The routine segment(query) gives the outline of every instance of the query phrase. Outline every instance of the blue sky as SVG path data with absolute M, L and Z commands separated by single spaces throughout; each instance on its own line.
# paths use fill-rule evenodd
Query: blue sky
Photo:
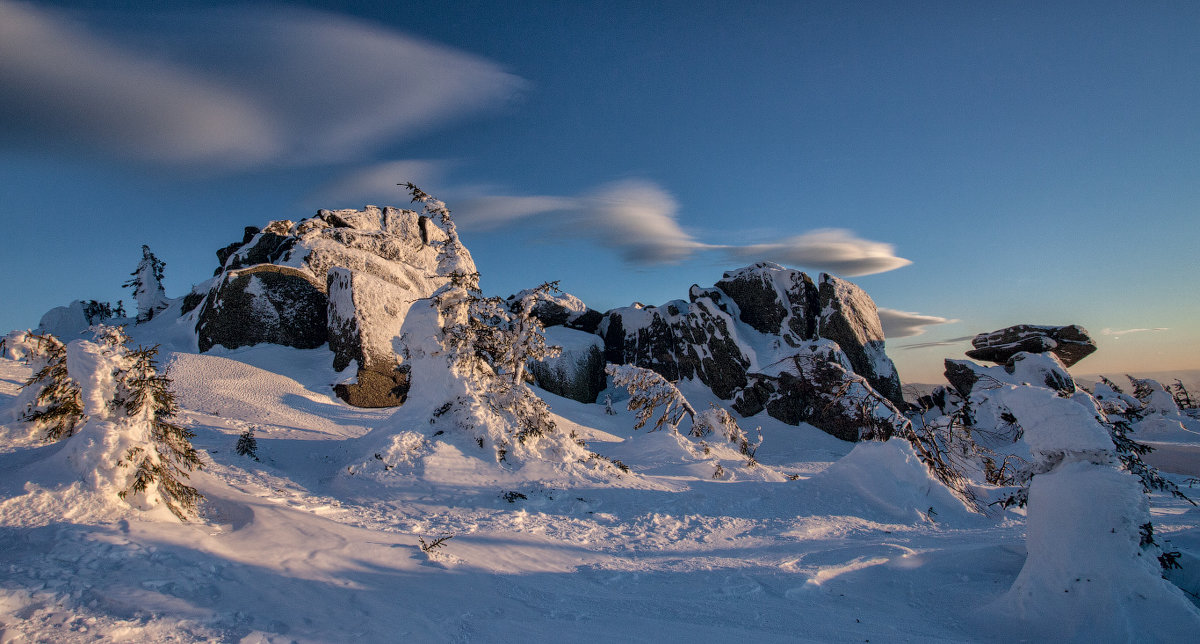
M 1200 367 L 1200 239 L 1196 224 L 1200 210 L 1200 4 L 1193 2 L 941 2 L 851 3 L 561 2 L 265 3 L 111 2 L 24 3 L 0 0 L 0 214 L 5 226 L 0 328 L 33 327 L 44 310 L 80 298 L 116 300 L 145 243 L 166 263 L 166 291 L 176 297 L 213 274 L 216 249 L 240 238 L 242 226 L 310 216 L 316 208 L 405 203 L 394 183 L 411 180 L 448 201 L 481 271 L 485 290 L 504 295 L 551 278 L 598 309 L 684 298 L 691 283 L 710 285 L 726 270 L 762 259 L 851 278 L 888 311 L 889 350 L 906 381 L 932 381 L 946 356 L 959 356 L 969 344 L 957 339 L 1016 323 L 1083 324 L 1102 347 L 1075 370 L 1120 372 Z

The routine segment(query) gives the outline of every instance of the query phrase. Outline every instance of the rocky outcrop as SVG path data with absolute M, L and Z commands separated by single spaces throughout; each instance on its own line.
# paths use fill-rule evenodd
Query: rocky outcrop
M 1021 325 L 977 336 L 972 343 L 978 348 L 967 352 L 968 356 L 981 359 L 980 354 L 991 356 L 990 361 L 998 361 L 999 356 L 1006 356 L 999 367 L 986 367 L 967 360 L 946 359 L 944 376 L 956 392 L 965 400 L 980 389 L 994 389 L 1005 383 L 1023 383 L 1038 387 L 1051 389 L 1067 395 L 1077 390 L 1076 382 L 1065 368 L 1071 364 L 1061 358 L 1065 354 L 1076 361 L 1096 350 L 1083 329 L 1075 325 L 1063 327 Z M 1019 346 L 1029 349 L 1010 353 L 1011 349 Z
M 895 433 L 905 431 L 912 425 L 896 406 L 872 388 L 865 379 L 849 369 L 845 355 L 831 342 L 824 345 L 815 342 L 809 350 L 794 354 L 770 373 L 750 374 L 750 385 L 739 392 L 732 407 L 744 416 L 752 416 L 765 410 L 772 417 L 789 424 L 808 423 L 840 439 L 849 441 L 870 440 L 885 440 Z
M 1023 324 L 975 336 L 972 341 L 973 349 L 966 352 L 967 356 L 974 359 L 1004 364 L 1014 355 L 1020 352 L 1035 353 L 1049 352 L 1055 354 L 1065 367 L 1070 367 L 1095 351 L 1097 347 L 1085 329 L 1077 325 L 1061 326 L 1047 326 Z
M 819 287 L 821 311 L 818 323 L 818 333 L 820 337 L 837 342 L 849 359 L 854 371 L 865 378 L 875 390 L 898 405 L 904 405 L 900 381 L 893 363 L 887 356 L 884 347 L 884 334 L 875 304 L 867 294 L 858 286 L 830 275 L 822 274 Z
M 675 300 L 659 306 L 636 305 L 611 310 L 601 315 L 594 332 L 604 339 L 604 360 L 617 364 L 632 364 L 653 370 L 669 380 L 697 379 L 721 398 L 732 401 L 744 416 L 764 411 L 788 423 L 808 422 L 834 434 L 858 441 L 859 403 L 869 400 L 871 408 L 885 402 L 887 417 L 904 404 L 896 370 L 884 352 L 884 338 L 875 305 L 863 291 L 849 282 L 824 274 L 816 281 L 802 272 L 767 262 L 724 273 L 723 278 L 710 288 L 691 287 L 688 300 Z M 536 314 L 550 328 L 556 324 L 589 330 L 591 326 L 583 323 L 593 313 L 572 297 L 566 302 L 537 309 Z M 827 397 L 852 389 L 862 392 L 849 407 L 828 404 Z M 830 362 L 830 368 L 797 367 L 797 360 Z M 792 371 L 780 371 L 780 365 L 792 365 Z M 871 430 L 871 436 L 887 433 Z
M 185 310 L 196 308 L 197 332 L 200 351 L 220 345 L 230 348 L 266 342 L 304 349 L 329 344 L 337 370 L 357 364 L 357 382 L 339 384 L 337 394 L 352 404 L 369 407 L 392 406 L 402 403 L 409 388 L 408 372 L 397 349 L 401 327 L 412 302 L 429 296 L 449 281 L 449 274 L 476 272 L 468 250 L 456 244 L 454 252 L 445 252 L 450 236 L 428 218 L 408 209 L 367 207 L 362 210 L 321 210 L 313 217 L 294 222 L 287 220 L 273 221 L 261 229 L 247 226 L 242 241 L 216 251 L 221 264 L 206 293 L 190 295 Z

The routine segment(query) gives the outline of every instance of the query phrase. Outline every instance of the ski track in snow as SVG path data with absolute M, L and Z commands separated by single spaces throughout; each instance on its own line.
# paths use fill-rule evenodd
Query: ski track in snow
M 820 474 L 852 447 L 814 430 L 766 423 L 760 462 L 798 479 L 717 481 L 693 475 L 668 450 L 639 450 L 660 440 L 632 430 L 632 413 L 605 416 L 602 405 L 584 405 L 547 395 L 563 430 L 574 428 L 594 450 L 625 461 L 641 478 L 563 488 L 534 482 L 510 489 L 408 479 L 382 484 L 373 478 L 341 476 L 354 441 L 385 422 L 395 411 L 351 409 L 326 393 L 339 376 L 328 369 L 328 353 L 271 347 L 206 354 L 167 354 L 184 421 L 209 464 L 191 480 L 205 496 L 201 519 L 187 524 L 146 521 L 133 512 L 112 519 L 72 522 L 37 508 L 16 508 L 27 496 L 23 468 L 47 450 L 7 408 L 29 368 L 0 359 L 0 589 L 0 642 L 182 641 L 258 642 L 529 641 L 981 641 L 1000 637 L 985 607 L 1010 588 L 1024 561 L 1024 523 L 1019 513 L 984 519 L 947 504 L 935 509 L 890 506 L 868 491 L 897 485 L 885 470 L 850 483 Z M 1163 495 L 1152 496 L 1156 533 L 1178 545 L 1200 546 L 1200 511 Z M 260 463 L 234 453 L 237 436 L 254 428 Z M 453 537 L 426 555 L 418 544 L 444 535 Z M 708 401 L 685 385 L 684 390 L 698 407 Z M 526 496 L 510 502 L 502 496 L 510 490 Z

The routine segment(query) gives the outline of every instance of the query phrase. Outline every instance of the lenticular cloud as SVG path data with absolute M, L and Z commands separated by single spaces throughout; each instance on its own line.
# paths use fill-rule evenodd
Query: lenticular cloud
M 105 27 L 87 14 L 65 13 L 0 0 L 0 84 L 8 90 L 0 95 L 0 140 L 10 144 L 89 148 L 141 160 L 237 167 L 265 164 L 306 164 L 341 161 L 387 142 L 502 101 L 518 93 L 525 82 L 490 61 L 357 20 L 301 9 L 231 9 L 147 18 L 155 27 Z

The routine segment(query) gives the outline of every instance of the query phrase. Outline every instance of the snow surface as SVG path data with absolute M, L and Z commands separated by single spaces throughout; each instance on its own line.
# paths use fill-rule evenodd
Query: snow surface
M 970 513 L 926 472 L 905 442 L 847 444 L 809 426 L 790 427 L 766 417 L 738 420 L 749 433 L 762 422 L 758 462 L 772 476 L 748 474 L 735 458 L 724 466 L 739 476 L 714 480 L 709 462 L 693 454 L 694 441 L 668 432 L 633 431 L 634 414 L 614 395 L 615 416 L 605 415 L 604 404 L 584 404 L 543 393 L 561 431 L 574 431 L 592 450 L 628 465 L 630 474 L 582 476 L 532 460 L 511 467 L 474 456 L 473 442 L 434 436 L 426 411 L 409 405 L 396 410 L 353 409 L 336 399 L 329 389 L 344 376 L 330 369 L 331 353 L 264 345 L 197 355 L 169 320 L 132 327 L 135 345 L 161 342 L 182 410 L 177 420 L 192 430 L 208 465 L 188 481 L 205 495 L 200 520 L 185 523 L 81 494 L 78 473 L 59 466 L 64 444 L 43 445 L 6 409 L 0 409 L 0 641 L 221 641 L 242 642 L 547 641 L 1008 641 L 1011 637 L 1134 640 L 1121 616 L 1145 606 L 1117 589 L 1100 599 L 1118 610 L 1110 623 L 1078 623 L 1086 592 L 1021 609 L 1039 618 L 1060 617 L 1057 632 L 1013 630 L 1004 601 L 1025 564 L 1025 518 L 1019 510 L 986 517 Z M 1149 499 L 1159 541 L 1200 563 L 1200 510 L 1158 493 Z M 16 361 L 0 358 L 0 408 L 12 404 L 30 368 Z M 1165 633 L 1191 627 L 1189 607 L 1151 606 Z M 407 454 L 421 459 L 421 469 L 355 469 L 354 460 L 382 462 Z M 717 400 L 701 384 L 685 380 L 678 386 L 698 410 Z M 258 440 L 258 461 L 234 453 L 237 436 L 252 427 Z M 429 401 L 447 382 L 415 380 L 410 400 Z M 420 546 L 446 534 L 453 537 L 426 553 Z M 1099 496 L 1107 483 L 1078 481 Z

